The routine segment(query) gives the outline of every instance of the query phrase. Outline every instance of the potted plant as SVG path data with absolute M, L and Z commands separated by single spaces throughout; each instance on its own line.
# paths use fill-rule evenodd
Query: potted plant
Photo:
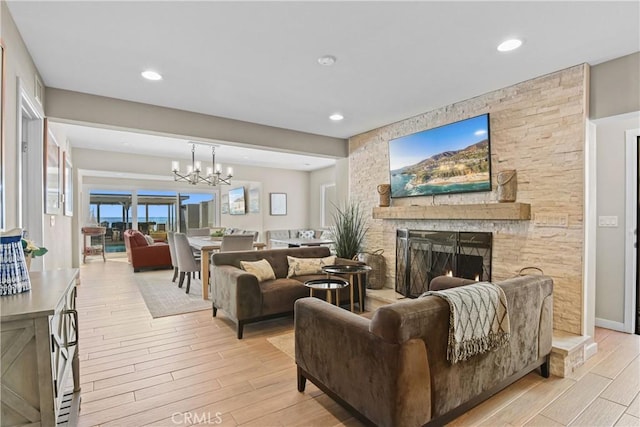
M 225 229 L 224 227 L 218 227 L 216 228 L 212 228 L 211 231 L 212 229 L 210 236 L 212 239 L 213 240 L 221 240 L 224 235 Z
M 336 255 L 341 258 L 352 259 L 361 251 L 363 242 L 368 228 L 364 212 L 360 208 L 359 204 L 350 200 L 342 206 L 337 206 L 333 216 L 334 225 L 330 229 L 335 245 Z
M 31 259 L 38 256 L 42 256 L 49 251 L 44 247 L 40 247 L 36 245 L 33 241 L 22 238 L 21 241 L 22 247 L 25 257 L 27 268 L 29 271 L 31 263 Z

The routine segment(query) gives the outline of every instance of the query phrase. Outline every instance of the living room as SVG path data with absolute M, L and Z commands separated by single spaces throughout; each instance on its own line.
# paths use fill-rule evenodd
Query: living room
M 162 135 L 181 140 L 235 141 L 257 148 L 267 148 L 333 158 L 337 165 L 312 171 L 295 171 L 222 162 L 234 168 L 234 184 L 250 186 L 253 182 L 261 188 L 260 230 L 321 227 L 320 201 L 323 184 L 335 183 L 340 198 L 356 199 L 365 212 L 374 212 L 379 203 L 376 186 L 389 181 L 388 140 L 489 112 L 491 119 L 492 184 L 500 171 L 516 169 L 518 180 L 517 202 L 531 205 L 531 219 L 516 221 L 500 219 L 419 219 L 396 216 L 395 211 L 413 206 L 497 204 L 496 191 L 420 198 L 394 198 L 389 211 L 371 219 L 365 250 L 383 249 L 388 266 L 395 265 L 397 229 L 493 231 L 493 280 L 503 280 L 528 267 L 538 267 L 555 280 L 554 329 L 584 338 L 584 360 L 600 352 L 596 326 L 631 333 L 634 285 L 628 283 L 625 240 L 626 194 L 612 194 L 611 188 L 625 188 L 625 133 L 639 129 L 637 87 L 638 40 L 616 44 L 628 50 L 603 52 L 591 63 L 585 58 L 557 68 L 541 70 L 504 85 L 473 93 L 451 93 L 451 102 L 414 108 L 413 113 L 389 114 L 358 132 L 327 136 L 250 123 L 245 129 L 236 121 L 175 109 L 181 107 L 119 96 L 90 95 L 74 88 L 49 86 L 52 77 L 34 65 L 40 61 L 20 34 L 25 15 L 14 23 L 13 5 L 2 4 L 2 38 L 4 45 L 4 80 L 3 223 L 5 229 L 24 224 L 24 210 L 39 226 L 29 235 L 50 249 L 43 265 L 48 269 L 80 267 L 81 227 L 89 215 L 86 193 L 93 188 L 162 190 L 172 184 L 167 156 L 141 156 L 73 147 L 62 132 L 56 135 L 62 150 L 70 153 L 77 175 L 73 216 L 43 214 L 43 201 L 29 194 L 42 194 L 41 181 L 24 190 L 16 164 L 20 164 L 18 114 L 21 106 L 51 120 L 54 124 L 77 123 Z M 268 214 L 268 194 L 287 193 L 288 216 L 273 216 Z M 257 347 L 268 348 L 265 338 L 287 328 L 286 323 L 256 329 L 265 334 Z M 92 284 L 100 281 L 91 274 L 107 274 L 92 262 L 83 272 Z M 163 322 L 176 325 L 213 322 L 204 316 Z M 388 268 L 385 287 L 395 287 L 395 270 Z M 599 217 L 616 217 L 617 226 L 598 224 Z M 168 177 L 160 184 L 144 179 L 144 175 Z M 87 319 L 87 323 L 99 329 L 108 325 Z M 235 346 L 227 336 L 217 338 Z M 117 276 L 124 279 L 126 272 L 118 269 Z M 116 293 L 120 286 L 107 286 Z

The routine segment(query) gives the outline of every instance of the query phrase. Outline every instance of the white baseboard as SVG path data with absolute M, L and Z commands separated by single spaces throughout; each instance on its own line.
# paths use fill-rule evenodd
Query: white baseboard
M 596 342 L 592 342 L 585 346 L 584 351 L 584 358 L 585 362 L 587 360 L 597 353 L 598 349 L 598 345 Z
M 595 326 L 613 330 L 621 332 L 626 332 L 624 323 L 608 320 L 607 319 L 595 318 Z

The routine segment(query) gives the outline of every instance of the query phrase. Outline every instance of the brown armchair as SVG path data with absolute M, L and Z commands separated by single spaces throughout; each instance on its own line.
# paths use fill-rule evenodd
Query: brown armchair
M 156 243 L 150 244 L 145 237 L 140 231 L 129 229 L 124 231 L 124 239 L 127 256 L 129 261 L 133 265 L 134 272 L 138 272 L 144 268 L 172 268 L 169 246 L 167 243 Z

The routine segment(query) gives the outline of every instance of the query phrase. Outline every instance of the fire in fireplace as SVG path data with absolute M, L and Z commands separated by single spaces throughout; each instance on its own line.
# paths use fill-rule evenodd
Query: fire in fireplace
M 492 232 L 463 232 L 412 230 L 399 229 L 397 233 L 396 246 L 396 291 L 408 297 L 415 298 L 427 290 L 430 282 L 434 277 L 442 275 L 449 275 L 481 281 L 491 281 L 491 260 Z

